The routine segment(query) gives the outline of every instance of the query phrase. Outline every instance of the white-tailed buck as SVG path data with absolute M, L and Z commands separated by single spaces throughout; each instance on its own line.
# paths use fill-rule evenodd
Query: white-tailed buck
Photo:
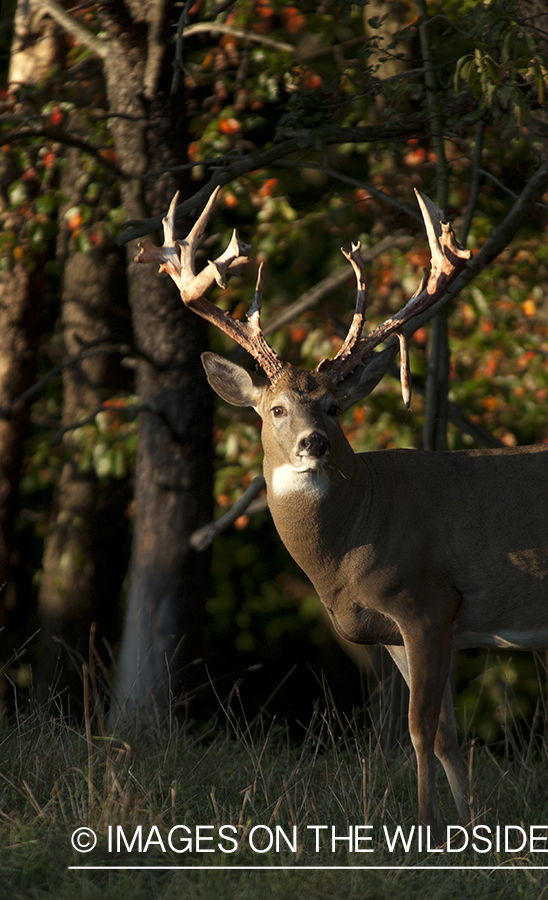
M 548 646 L 548 446 L 533 446 L 509 449 L 444 452 L 393 450 L 355 454 L 339 425 L 340 413 L 371 392 L 385 372 L 399 346 L 394 340 L 380 353 L 373 349 L 394 334 L 399 338 L 404 399 L 409 400 L 406 336 L 414 330 L 409 321 L 434 305 L 471 256 L 459 246 L 437 206 L 418 193 L 432 254 L 432 270 L 402 311 L 362 338 L 367 289 L 359 245 L 346 254 L 359 282 L 356 309 L 348 335 L 334 359 L 322 361 L 312 373 L 284 363 L 265 341 L 260 329 L 261 273 L 247 322 L 236 321 L 205 298 L 214 283 L 224 286 L 227 273 L 248 261 L 235 233 L 225 253 L 195 275 L 195 253 L 217 195 L 216 191 L 185 241 L 174 240 L 176 197 L 164 222 L 165 245 L 159 248 L 144 240 L 137 260 L 156 263 L 175 280 L 186 305 L 219 327 L 250 352 L 267 376 L 263 378 L 211 352 L 202 357 L 210 385 L 227 403 L 253 407 L 261 417 L 268 505 L 283 543 L 311 580 L 340 635 L 350 642 L 385 645 L 410 688 L 409 727 L 417 759 L 419 818 L 440 839 L 435 782 L 435 755 L 445 770 L 462 825 L 474 819 L 468 782 L 459 754 L 450 675 L 454 650 L 469 647 L 544 649 Z

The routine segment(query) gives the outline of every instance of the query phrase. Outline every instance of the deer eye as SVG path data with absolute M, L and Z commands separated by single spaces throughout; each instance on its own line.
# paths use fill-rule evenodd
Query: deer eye
M 336 417 L 338 416 L 340 412 L 340 408 L 339 407 L 335 405 L 331 405 L 328 409 L 327 411 L 327 415 L 332 417 Z
M 272 412 L 275 418 L 276 417 L 282 417 L 285 413 L 285 408 L 282 406 L 276 406 L 272 408 Z

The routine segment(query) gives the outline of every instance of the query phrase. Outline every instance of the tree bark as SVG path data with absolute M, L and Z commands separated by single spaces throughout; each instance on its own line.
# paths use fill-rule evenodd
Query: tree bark
M 39 319 L 43 289 L 43 260 L 34 260 L 34 268 L 17 261 L 10 270 L 3 272 L 0 281 L 0 409 L 5 411 L 0 418 L 0 628 L 3 624 L 5 612 L 16 601 L 10 587 L 10 573 L 12 557 L 15 521 L 19 506 L 18 486 L 23 458 L 23 447 L 28 428 L 29 404 L 14 402 L 33 382 L 35 377 Z
M 30 403 L 14 402 L 33 382 L 35 377 L 39 322 L 43 293 L 44 258 L 40 256 L 30 260 L 16 258 L 9 270 L 4 270 L 0 277 L 0 408 L 3 412 L 0 416 L 0 629 L 4 623 L 6 610 L 16 604 L 15 588 L 10 582 L 11 563 L 14 550 L 14 527 L 19 505 L 18 487 L 23 459 L 23 445 L 28 429 Z M 16 10 L 8 76 L 8 84 L 35 84 L 53 64 L 58 48 L 58 31 L 52 22 L 47 22 L 38 9 L 20 1 Z M 3 207 L 0 223 L 0 230 L 20 234 L 26 222 L 21 213 Z M 4 163 L 8 171 L 2 173 L 2 184 L 10 183 L 9 156 Z
M 209 569 L 209 554 L 197 554 L 190 546 L 191 533 L 209 520 L 212 509 L 212 402 L 199 357 L 207 345 L 207 325 L 185 309 L 170 281 L 151 268 L 133 263 L 136 247 L 133 242 L 128 248 L 128 285 L 136 346 L 148 359 L 137 367 L 137 395 L 148 411 L 141 413 L 135 488 L 135 521 L 123 631 L 116 682 L 114 716 L 120 709 L 127 713 L 150 701 L 165 708 L 171 697 L 185 698 L 194 685 L 194 661 L 202 654 L 202 637 Z M 124 112 L 126 117 L 112 120 L 112 129 L 119 165 L 134 178 L 122 186 L 125 216 L 129 219 L 165 212 L 175 189 L 186 188 L 169 173 L 147 184 L 138 178 L 148 171 L 183 162 L 186 158 L 186 126 L 183 96 L 170 94 L 172 63 L 165 55 L 152 74 L 148 59 L 149 42 L 142 21 L 145 16 L 157 35 L 159 6 L 150 3 L 145 12 L 139 4 L 129 9 L 123 22 L 120 8 L 103 14 L 103 23 L 111 44 L 104 67 L 111 112 Z M 165 8 L 163 47 L 170 47 L 168 37 L 180 13 L 172 2 Z
M 129 500 L 128 480 L 99 478 L 94 470 L 80 471 L 81 448 L 68 431 L 62 448 L 65 461 L 56 491 L 45 544 L 42 577 L 39 590 L 40 634 L 39 660 L 35 686 L 38 700 L 43 703 L 54 693 L 62 695 L 64 705 L 74 713 L 82 709 L 82 659 L 87 661 L 90 653 L 90 630 L 94 628 L 96 650 L 105 663 L 109 661 L 105 638 L 111 645 L 116 640 L 118 627 L 117 607 L 128 558 L 128 541 L 124 513 Z M 80 354 L 83 345 L 109 339 L 116 340 L 127 326 L 125 270 L 123 256 L 115 248 L 105 245 L 86 253 L 80 252 L 65 223 L 65 210 L 81 201 L 82 180 L 77 150 L 66 152 L 67 165 L 59 189 L 68 198 L 59 211 L 58 261 L 63 274 L 62 319 L 65 360 Z M 63 370 L 63 426 L 72 427 L 100 405 L 107 389 L 111 392 L 120 380 L 118 361 L 111 353 L 91 357 Z

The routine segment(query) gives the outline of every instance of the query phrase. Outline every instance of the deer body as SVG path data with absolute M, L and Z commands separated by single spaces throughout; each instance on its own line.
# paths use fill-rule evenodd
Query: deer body
M 512 450 L 436 452 L 390 450 L 354 455 L 355 464 L 346 469 L 338 461 L 325 473 L 328 486 L 320 496 L 306 489 L 280 495 L 273 487 L 266 457 L 265 466 L 269 507 L 281 540 L 314 585 L 341 636 L 356 643 L 401 644 L 406 615 L 406 596 L 414 623 L 419 609 L 432 618 L 425 593 L 432 597 L 436 610 L 453 623 L 453 649 L 474 647 L 540 650 L 546 647 L 548 631 L 548 448 L 542 445 L 531 452 Z M 380 612 L 383 618 L 371 619 L 364 611 Z M 491 485 L 489 504 L 486 509 L 486 484 Z M 527 525 L 524 529 L 523 510 L 527 510 Z
M 430 316 L 450 283 L 467 264 L 470 253 L 459 246 L 440 209 L 417 191 L 432 255 L 432 270 L 402 310 L 362 339 L 367 293 L 365 271 L 358 244 L 345 254 L 355 271 L 358 287 L 356 309 L 346 339 L 332 360 L 324 360 L 310 373 L 283 362 L 265 341 L 260 325 L 262 267 L 247 322 L 236 321 L 205 298 L 214 283 L 226 287 L 226 274 L 248 261 L 236 233 L 224 253 L 196 275 L 194 255 L 219 192 L 217 188 L 185 241 L 174 240 L 176 196 L 164 221 L 164 246 L 159 248 L 144 240 L 137 261 L 156 263 L 175 280 L 185 304 L 225 332 L 252 354 L 267 376 L 263 378 L 210 352 L 201 357 L 211 386 L 226 402 L 254 408 L 261 416 L 268 503 L 280 538 L 314 585 L 339 635 L 352 642 L 385 644 L 410 688 L 409 728 L 417 760 L 419 817 L 440 841 L 435 780 L 435 756 L 443 764 L 462 825 L 472 821 L 475 815 L 468 780 L 459 754 L 450 674 L 455 649 L 470 647 L 548 649 L 548 446 L 438 453 L 396 449 L 355 455 L 339 424 L 340 413 L 370 393 L 383 376 L 396 351 L 394 341 L 379 353 L 373 349 L 395 334 L 399 341 L 403 399 L 409 405 L 410 393 L 406 338 L 417 326 L 417 316 Z
M 227 400 L 255 406 L 263 421 L 262 436 L 268 504 L 279 535 L 289 552 L 310 578 L 342 637 L 358 643 L 402 644 L 394 635 L 406 630 L 407 596 L 414 624 L 420 608 L 426 617 L 434 618 L 425 594 L 452 624 L 454 649 L 473 647 L 544 649 L 548 628 L 548 445 L 492 450 L 468 450 L 435 453 L 413 450 L 389 450 L 355 454 L 338 423 L 338 398 L 326 379 L 293 369 L 274 389 L 265 387 L 258 403 L 254 397 L 226 394 L 227 375 L 214 373 L 215 366 L 232 366 L 220 358 L 206 353 L 204 361 L 212 387 Z M 308 441 L 312 451 L 298 450 Z M 369 611 L 380 613 L 382 618 L 372 619 Z
M 227 402 L 254 407 L 261 416 L 268 504 L 281 540 L 312 582 L 338 633 L 349 642 L 386 645 L 410 688 L 409 725 L 418 763 L 420 819 L 439 837 L 433 756 L 443 763 L 463 825 L 474 816 L 468 783 L 459 755 L 450 678 L 454 650 L 469 647 L 512 647 L 520 649 L 542 649 L 548 646 L 548 448 L 543 445 L 511 449 L 446 452 L 391 450 L 355 454 L 339 425 L 340 409 L 354 401 L 352 388 L 335 389 L 327 376 L 289 368 L 274 387 L 210 352 L 202 357 L 210 385 Z

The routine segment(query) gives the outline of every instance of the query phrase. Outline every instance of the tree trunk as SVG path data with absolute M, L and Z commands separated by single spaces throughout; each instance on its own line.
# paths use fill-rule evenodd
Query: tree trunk
M 15 259 L 10 269 L 3 271 L 0 277 L 0 537 L 0 629 L 3 625 L 6 610 L 15 604 L 15 592 L 10 583 L 10 565 L 12 560 L 15 522 L 18 509 L 18 486 L 23 458 L 23 445 L 28 429 L 29 403 L 15 403 L 18 397 L 33 383 L 35 376 L 39 321 L 43 292 L 44 258 Z M 8 76 L 10 86 L 21 84 L 34 85 L 52 66 L 58 50 L 58 30 L 33 3 L 19 2 L 16 10 Z M 0 223 L 0 231 L 15 233 L 15 243 L 25 224 L 24 215 L 3 207 Z M 6 172 L 1 172 L 3 185 L 9 184 L 9 156 L 5 157 Z
M 27 403 L 14 403 L 17 399 L 33 382 L 35 378 L 39 315 L 43 290 L 43 260 L 35 260 L 34 268 L 17 261 L 10 271 L 3 271 L 0 282 L 0 409 L 4 411 L 0 418 L 0 628 L 3 623 L 5 610 L 13 604 L 14 600 L 9 585 L 15 521 L 18 510 L 18 486 L 23 458 L 23 446 L 28 427 L 29 407 Z
M 127 712 L 150 700 L 164 708 L 171 697 L 187 695 L 194 685 L 194 660 L 200 656 L 210 558 L 191 549 L 189 539 L 193 531 L 208 521 L 212 513 L 212 398 L 199 360 L 208 340 L 206 323 L 185 309 L 171 282 L 149 267 L 132 262 L 137 249 L 133 243 L 128 249 L 128 285 L 136 345 L 148 359 L 137 370 L 138 396 L 147 409 L 140 416 L 135 495 L 136 513 L 123 632 L 116 684 L 117 708 Z M 186 157 L 186 127 L 183 97 L 170 94 L 172 70 L 171 59 L 160 59 L 161 67 L 151 72 L 150 58 L 152 25 L 145 40 L 142 5 L 131 5 L 132 13 L 125 20 L 119 8 L 103 13 L 103 24 L 110 38 L 110 51 L 104 63 L 111 112 L 124 111 L 124 118 L 112 119 L 112 129 L 119 165 L 134 178 L 122 186 L 125 217 L 132 218 L 165 212 L 175 189 L 183 186 L 169 173 L 147 183 L 137 179 L 146 172 L 183 162 Z M 167 4 L 161 45 L 166 48 L 180 12 L 173 3 Z M 163 4 L 149 6 L 148 21 L 152 23 Z
M 62 470 L 50 519 L 44 554 L 44 566 L 39 595 L 41 633 L 36 692 L 39 701 L 44 702 L 53 692 L 62 694 L 64 704 L 73 712 L 81 710 L 82 700 L 82 659 L 88 661 L 91 628 L 96 628 L 95 645 L 103 661 L 109 662 L 104 638 L 111 644 L 116 640 L 118 621 L 117 608 L 128 555 L 127 525 L 123 515 L 129 499 L 128 481 L 97 477 L 95 470 L 80 471 L 81 448 L 68 431 L 63 444 L 63 454 L 67 460 Z M 78 163 L 79 151 L 69 150 L 66 155 L 68 166 L 63 175 L 60 190 L 68 198 L 59 213 L 58 261 L 63 272 L 62 317 L 65 359 L 76 357 L 86 344 L 117 338 L 124 327 L 126 283 L 123 256 L 114 247 L 104 246 L 85 253 L 79 252 L 65 222 L 65 210 L 81 201 L 82 178 Z M 113 390 L 120 381 L 119 360 L 109 353 L 93 356 L 63 370 L 63 425 L 68 428 L 79 422 L 103 401 L 105 389 Z

